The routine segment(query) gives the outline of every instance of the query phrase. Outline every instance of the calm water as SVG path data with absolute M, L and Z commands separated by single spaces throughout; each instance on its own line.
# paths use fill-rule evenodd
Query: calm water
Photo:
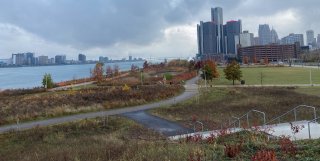
M 90 75 L 90 69 L 93 69 L 95 65 L 93 64 L 88 64 L 84 65 L 75 65 L 53 66 L 30 67 L 12 68 L 0 68 L 0 89 L 6 89 L 27 88 L 31 88 L 41 86 L 42 78 L 45 73 L 50 73 L 54 81 L 55 82 L 59 82 L 73 79 L 89 77 Z M 121 71 L 130 70 L 132 63 L 142 68 L 143 62 L 126 62 L 122 63 L 116 63 L 120 68 Z M 110 63 L 105 65 L 110 65 L 112 68 L 114 65 L 114 63 Z

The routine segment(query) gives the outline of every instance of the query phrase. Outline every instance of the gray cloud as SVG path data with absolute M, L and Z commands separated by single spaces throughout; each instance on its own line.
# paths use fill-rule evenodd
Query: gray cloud
M 195 34 L 195 24 L 202 20 L 210 20 L 210 7 L 223 6 L 225 17 L 225 21 L 233 19 L 242 19 L 244 23 L 242 28 L 247 29 L 253 32 L 257 32 L 258 23 L 269 23 L 277 29 L 281 36 L 291 33 L 289 32 L 304 33 L 308 29 L 314 29 L 316 33 L 320 33 L 319 27 L 320 23 L 316 20 L 320 15 L 320 11 L 317 7 L 320 3 L 318 0 L 241 0 L 152 0 L 0 0 L 0 24 L 9 24 L 14 27 L 19 28 L 20 34 L 11 34 L 4 33 L 5 37 L 0 37 L 0 42 L 6 43 L 6 47 L 0 47 L 0 53 L 9 52 L 14 52 L 15 45 L 18 51 L 33 49 L 43 54 L 54 53 L 50 50 L 59 50 L 55 52 L 71 51 L 72 52 L 88 52 L 92 57 L 96 57 L 100 54 L 110 52 L 125 56 L 129 53 L 134 52 L 156 56 L 161 53 L 151 50 L 155 44 L 162 44 L 163 46 L 157 45 L 156 49 L 161 49 L 162 55 L 173 55 L 178 51 L 184 55 L 194 54 L 197 50 L 196 45 L 189 45 L 197 42 L 195 37 L 187 34 Z M 171 28 L 177 28 L 178 25 L 184 31 L 178 34 L 179 38 L 173 38 L 172 35 L 178 35 L 174 31 L 170 37 L 164 32 Z M 8 32 L 7 27 L 0 32 Z M 53 44 L 53 45 L 43 45 L 44 43 Z M 18 42 L 18 46 L 13 44 Z M 178 49 L 176 48 L 184 48 L 184 50 Z M 183 37 L 185 40 L 178 39 Z M 25 41 L 28 45 L 22 43 Z
M 176 6 L 172 6 L 173 2 L 169 0 L 97 0 L 90 1 L 86 0 L 10 0 L 10 1 L 0 1 L 0 21 L 16 25 L 32 33 L 34 33 L 44 38 L 57 42 L 69 44 L 75 47 L 80 48 L 103 47 L 111 45 L 118 42 L 128 42 L 138 44 L 143 44 L 148 43 L 160 36 L 161 30 L 170 25 L 185 22 L 191 18 L 201 7 L 197 0 L 187 0 L 177 1 Z

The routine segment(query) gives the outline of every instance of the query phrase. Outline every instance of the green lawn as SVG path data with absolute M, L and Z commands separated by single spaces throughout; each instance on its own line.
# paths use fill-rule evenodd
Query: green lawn
M 241 70 L 243 74 L 243 75 L 242 79 L 245 80 L 247 85 L 260 85 L 261 83 L 261 73 L 262 75 L 262 84 L 267 85 L 272 85 L 295 84 L 310 84 L 310 69 L 305 68 L 301 68 L 279 67 L 271 67 L 243 68 L 242 66 Z M 219 68 L 220 78 L 213 81 L 212 83 L 216 85 L 232 85 L 232 81 L 230 81 L 226 80 L 224 75 L 223 68 Z M 320 84 L 320 70 L 318 69 L 311 69 L 312 73 L 312 83 L 315 84 Z M 240 84 L 238 81 L 235 83 Z M 210 80 L 208 84 L 211 84 Z

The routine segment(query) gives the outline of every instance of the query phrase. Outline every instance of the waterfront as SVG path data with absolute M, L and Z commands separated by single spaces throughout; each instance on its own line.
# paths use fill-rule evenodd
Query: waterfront
M 29 88 L 37 87 L 41 86 L 42 77 L 46 73 L 51 73 L 54 82 L 58 82 L 75 79 L 84 78 L 90 76 L 90 70 L 94 69 L 95 64 L 87 64 L 83 65 L 72 65 L 50 66 L 29 67 L 11 68 L 0 68 L 0 90 L 6 89 Z M 122 63 L 111 63 L 105 64 L 105 69 L 108 64 L 112 67 L 116 64 L 118 65 L 121 71 L 130 70 L 132 63 L 142 68 L 143 62 L 124 62 Z

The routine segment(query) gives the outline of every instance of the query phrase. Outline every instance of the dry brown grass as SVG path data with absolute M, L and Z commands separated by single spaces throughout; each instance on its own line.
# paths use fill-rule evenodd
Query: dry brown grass
M 58 116 L 84 112 L 96 111 L 100 110 L 131 106 L 157 101 L 171 97 L 181 92 L 183 87 L 179 85 L 163 86 L 165 85 L 154 85 L 150 86 L 146 86 L 138 88 L 133 88 L 128 91 L 123 91 L 122 87 L 103 87 L 88 89 L 82 89 L 74 91 L 66 91 L 41 94 L 17 95 L 0 97 L 0 125 L 14 122 L 19 119 L 19 121 L 30 120 L 41 118 L 53 117 Z
M 192 100 L 170 107 L 168 107 L 152 110 L 153 114 L 172 120 L 177 121 L 186 126 L 189 126 L 193 116 L 206 124 L 206 129 L 215 129 L 220 128 L 221 124 L 227 124 L 233 115 L 234 116 L 239 117 L 251 110 L 254 109 L 266 112 L 267 116 L 267 121 L 286 112 L 286 111 L 290 110 L 296 106 L 303 104 L 313 106 L 320 107 L 320 101 L 319 97 L 307 95 L 295 92 L 294 89 L 280 88 L 215 88 L 201 95 L 199 103 L 196 98 Z M 309 120 L 313 117 L 311 111 L 303 109 L 298 110 L 299 115 L 298 119 L 305 119 Z M 262 122 L 258 115 L 253 114 L 251 124 L 261 124 Z M 282 121 L 293 121 L 293 113 Z M 317 108 L 320 115 L 319 110 L 320 108 Z

